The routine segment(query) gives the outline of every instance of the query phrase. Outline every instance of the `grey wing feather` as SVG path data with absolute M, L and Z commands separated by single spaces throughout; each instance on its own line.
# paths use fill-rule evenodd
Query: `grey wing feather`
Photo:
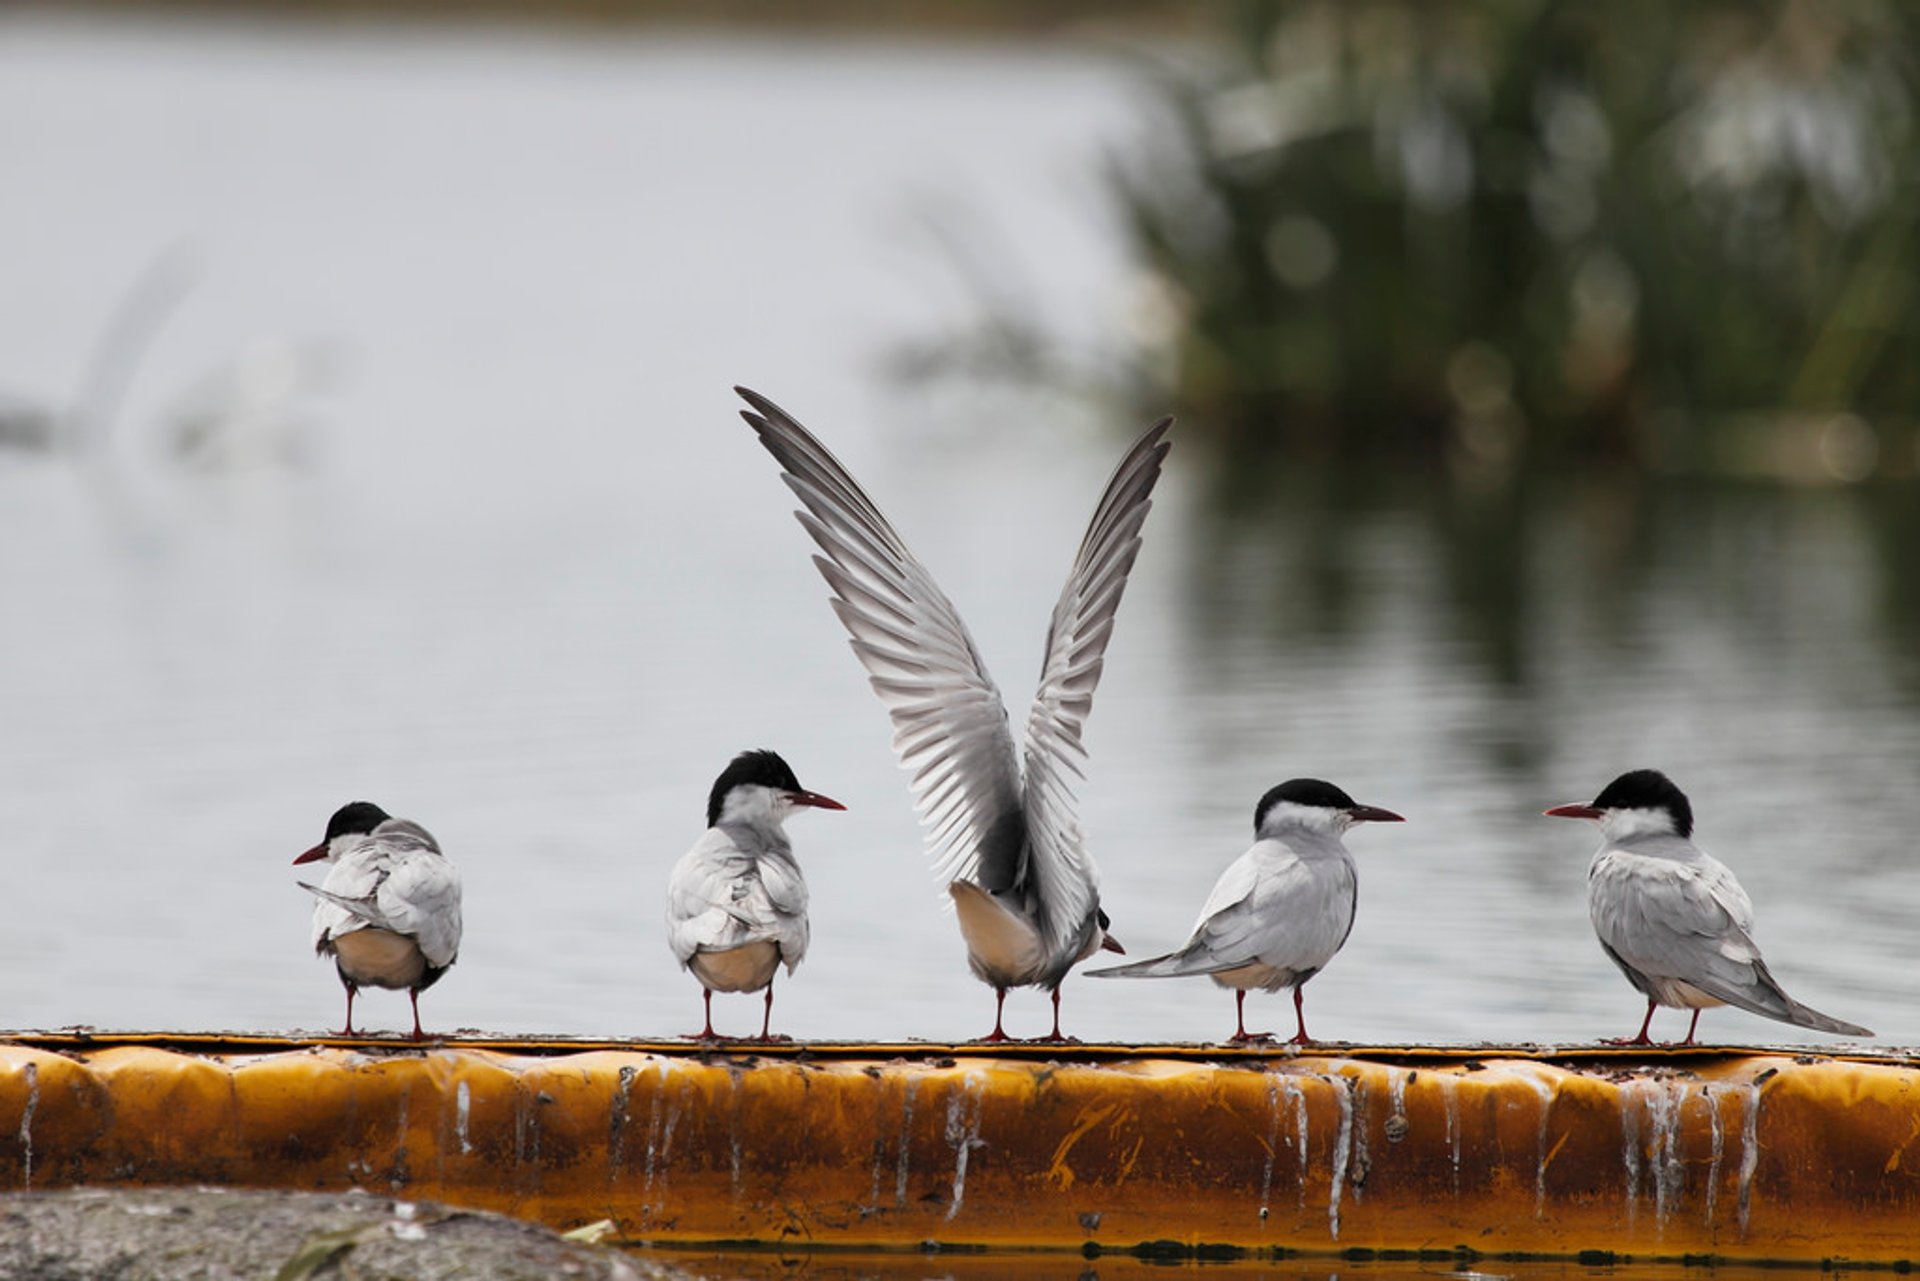
M 797 516 L 822 552 L 814 561 L 834 594 L 833 606 L 894 725 L 894 750 L 907 771 L 940 880 L 977 880 L 991 890 L 1004 890 L 1016 880 L 1021 853 L 1020 780 L 1004 704 L 956 610 L 871 499 L 832 454 L 791 416 L 755 392 L 736 388 L 755 410 L 741 414 L 784 470 L 784 479 L 806 509 Z
M 1051 954 L 1077 947 L 1089 916 L 1097 907 L 1097 868 L 1084 848 L 1070 776 L 1084 777 L 1084 726 L 1101 675 L 1118 605 L 1141 545 L 1140 535 L 1169 445 L 1165 438 L 1173 420 L 1165 417 L 1146 431 L 1125 454 L 1102 494 L 1052 616 L 1038 691 L 1028 717 L 1025 739 L 1025 818 L 1029 842 L 1029 872 L 1037 888 L 1041 929 Z
M 408 820 L 392 819 L 383 823 L 360 844 L 342 855 L 328 871 L 323 887 L 300 883 L 320 900 L 314 921 L 316 947 L 330 936 L 366 925 L 415 938 L 430 965 L 447 967 L 456 959 L 462 932 L 460 878 L 427 830 Z
M 1751 934 L 1752 904 L 1724 865 L 1703 856 L 1689 863 L 1641 859 L 1603 849 L 1590 871 L 1592 919 L 1604 947 L 1622 967 L 1658 979 L 1680 980 L 1728 1004 L 1765 1017 L 1844 1035 L 1873 1035 L 1867 1029 L 1829 1017 L 1790 998 L 1771 975 Z

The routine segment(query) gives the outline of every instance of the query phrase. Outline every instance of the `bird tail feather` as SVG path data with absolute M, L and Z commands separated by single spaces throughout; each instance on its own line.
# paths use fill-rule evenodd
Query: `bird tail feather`
M 1223 968 L 1216 959 L 1197 951 L 1182 951 L 1123 965 L 1084 972 L 1091 977 L 1159 978 L 1209 974 Z
M 1713 993 L 1730 1004 L 1762 1016 L 1806 1028 L 1842 1036 L 1871 1037 L 1877 1035 L 1865 1027 L 1829 1016 L 1791 998 L 1773 977 L 1763 962 L 1756 960 L 1754 967 L 1757 983 L 1752 987 Z
M 377 928 L 391 930 L 395 928 L 390 919 L 382 913 L 371 899 L 346 897 L 305 882 L 297 882 L 300 886 L 322 899 Z

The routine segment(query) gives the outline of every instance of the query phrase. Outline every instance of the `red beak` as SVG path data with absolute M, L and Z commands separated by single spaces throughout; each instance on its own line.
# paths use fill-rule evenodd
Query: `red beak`
M 1590 805 L 1582 804 L 1565 804 L 1543 811 L 1543 816 L 1595 820 L 1603 818 L 1603 811 Z
M 324 841 L 297 856 L 293 861 L 294 865 L 302 864 L 323 859 L 327 856 L 328 844 Z
M 1100 946 L 1101 950 L 1111 951 L 1118 954 L 1125 955 L 1125 949 L 1117 940 L 1103 932 L 1103 936 Z
M 788 792 L 789 801 L 796 805 L 844 811 L 846 806 L 826 796 L 808 791 Z
M 1371 821 L 1394 822 L 1405 822 L 1404 818 L 1396 813 L 1381 808 L 1364 805 L 1355 805 L 1346 811 L 1353 822 Z

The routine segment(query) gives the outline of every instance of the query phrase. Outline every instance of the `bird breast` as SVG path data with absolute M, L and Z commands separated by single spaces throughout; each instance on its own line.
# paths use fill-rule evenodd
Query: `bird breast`
M 773 979 L 781 959 L 781 948 L 774 942 L 762 941 L 728 949 L 696 952 L 688 959 L 688 967 L 704 986 L 712 990 L 727 992 L 755 991 L 767 987 Z
M 428 967 L 426 958 L 414 938 L 375 927 L 364 927 L 333 936 L 327 945 L 342 972 L 356 984 L 394 989 L 409 988 L 419 984 Z
M 1036 981 L 1045 965 L 1046 952 L 1043 940 L 1031 920 L 979 886 L 967 881 L 954 881 L 948 887 L 956 907 L 959 926 L 967 947 L 970 968 L 984 981 L 995 986 L 1019 986 Z

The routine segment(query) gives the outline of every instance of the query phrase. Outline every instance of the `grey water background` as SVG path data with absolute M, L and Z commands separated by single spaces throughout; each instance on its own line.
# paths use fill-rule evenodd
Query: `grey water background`
M 736 749 L 772 745 L 849 812 L 801 816 L 791 829 L 813 890 L 814 950 L 776 995 L 775 1028 L 801 1037 L 958 1039 L 984 1033 L 992 1015 L 930 874 L 885 717 L 847 649 L 773 466 L 735 415 L 734 382 L 769 393 L 820 433 L 878 499 L 966 616 L 1017 717 L 1024 715 L 1049 610 L 1101 481 L 1142 418 L 986 387 L 904 385 L 885 376 L 890 350 L 964 327 L 973 304 L 928 228 L 957 218 L 1016 248 L 1030 303 L 1067 342 L 1133 324 L 1138 282 L 1096 192 L 1098 157 L 1138 128 L 1134 78 L 1100 51 L 877 39 L 136 21 L 14 10 L 0 17 L 0 392 L 54 404 L 70 395 L 99 329 L 156 254 L 181 245 L 198 273 L 135 372 L 100 458 L 0 451 L 0 818 L 9 906 L 0 925 L 0 1025 L 186 1029 L 337 1028 L 340 988 L 307 947 L 308 903 L 289 864 L 342 801 L 365 797 L 429 826 L 465 873 L 467 933 L 458 967 L 421 1002 L 429 1028 L 656 1037 L 698 1026 L 698 987 L 667 955 L 660 916 L 667 869 L 699 832 L 710 781 Z M 1247 845 L 1254 799 L 1281 778 L 1316 774 L 1410 820 L 1355 832 L 1361 911 L 1346 950 L 1308 988 L 1309 1027 L 1329 1041 L 1585 1041 L 1632 1032 L 1643 1007 L 1592 941 L 1582 895 L 1593 830 L 1537 816 L 1640 764 L 1667 768 L 1695 800 L 1701 844 L 1733 865 L 1758 905 L 1760 943 L 1790 992 L 1902 1044 L 1920 1043 L 1920 984 L 1908 960 L 1920 895 L 1920 670 L 1902 501 L 1814 487 L 1623 486 L 1597 475 L 1541 482 L 1514 526 L 1449 520 L 1383 473 L 1330 496 L 1275 463 L 1225 503 L 1202 446 L 1178 435 L 1093 711 L 1082 815 L 1117 934 L 1137 956 L 1178 944 L 1217 872 Z M 302 463 L 183 468 L 161 445 L 183 389 L 261 338 L 315 345 L 326 374 L 302 403 Z M 1115 985 L 1070 978 L 1066 1030 L 1088 1039 L 1213 1039 L 1231 1030 L 1232 999 L 1202 981 Z M 1708 1012 L 1703 1036 L 1743 1043 L 1833 1043 L 1733 1011 Z M 359 1007 L 367 1027 L 406 1027 L 405 997 L 373 992 Z M 1013 1033 L 1045 1030 L 1044 996 L 1010 997 Z M 717 999 L 723 1031 L 757 1028 L 757 998 Z M 1253 1022 L 1285 1028 L 1285 998 L 1253 997 Z

